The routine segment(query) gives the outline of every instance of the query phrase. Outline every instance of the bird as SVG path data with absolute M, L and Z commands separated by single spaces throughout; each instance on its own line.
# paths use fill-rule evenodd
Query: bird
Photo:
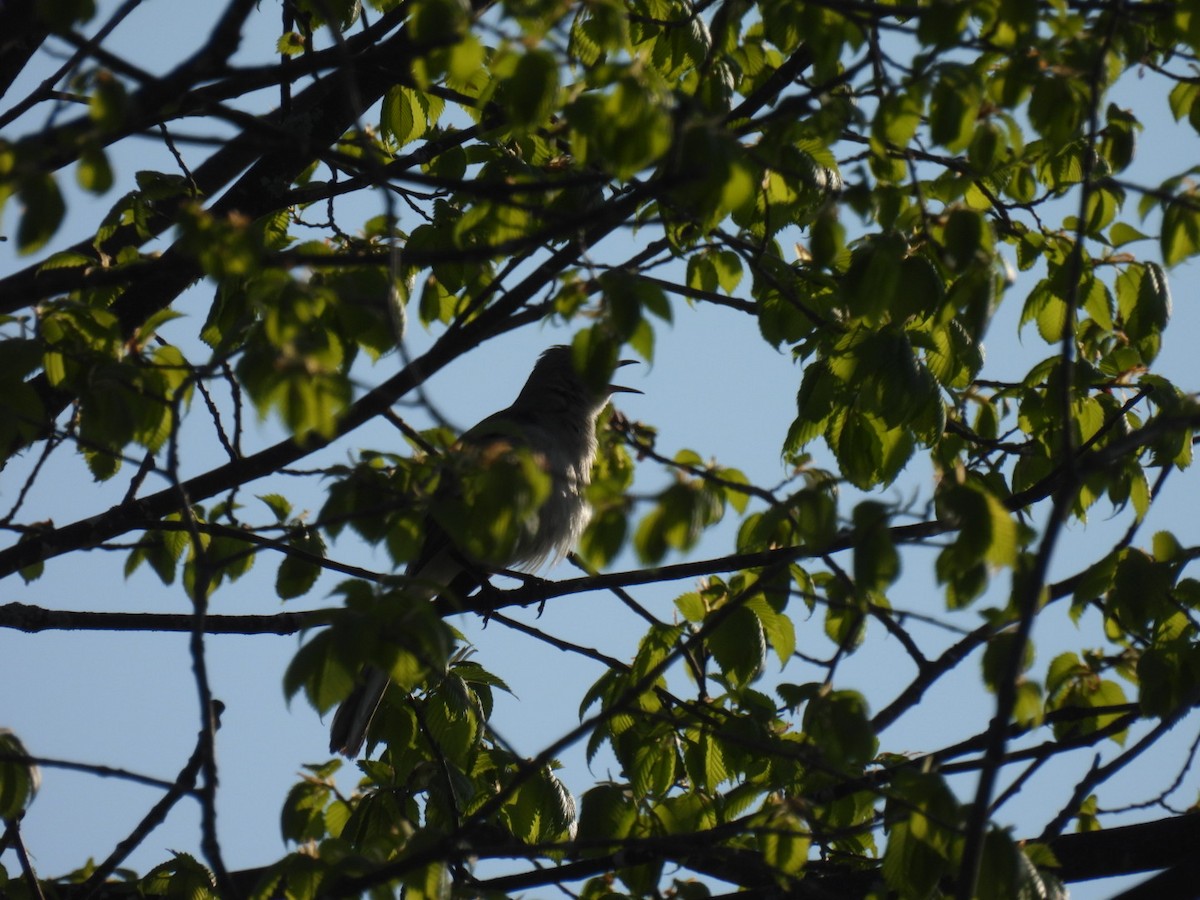
M 406 583 L 425 600 L 446 596 L 462 598 L 481 585 L 487 567 L 532 570 L 562 559 L 577 543 L 591 514 L 584 495 L 597 451 L 596 421 L 615 392 L 643 393 L 637 389 L 614 384 L 595 386 L 577 368 L 572 347 L 556 344 L 543 352 L 512 405 L 488 416 L 462 434 L 451 455 L 484 465 L 497 458 L 526 451 L 549 478 L 549 493 L 537 509 L 517 521 L 515 534 L 505 546 L 502 559 L 474 560 L 452 540 L 433 515 L 426 516 L 423 547 L 406 569 Z M 390 683 L 388 674 L 370 665 L 361 672 L 351 693 L 338 707 L 330 730 L 330 752 L 353 758 L 359 754 L 374 715 Z M 619 360 L 618 368 L 637 361 Z M 452 483 L 438 492 L 454 491 Z

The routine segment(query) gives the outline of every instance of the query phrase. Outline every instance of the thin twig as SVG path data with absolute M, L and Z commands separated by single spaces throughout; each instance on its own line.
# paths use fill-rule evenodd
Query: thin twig
M 174 783 L 170 785 L 165 795 L 156 802 L 130 834 L 119 843 L 107 859 L 97 866 L 82 887 L 85 900 L 90 900 L 100 895 L 106 880 L 129 855 L 164 821 L 171 808 L 184 796 L 196 796 L 195 786 L 203 760 L 203 735 L 197 738 L 196 748 Z M 221 708 L 219 702 L 213 716 L 218 725 Z

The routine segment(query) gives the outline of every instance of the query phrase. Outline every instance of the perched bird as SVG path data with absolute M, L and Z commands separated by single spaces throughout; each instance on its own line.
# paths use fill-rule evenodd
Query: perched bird
M 572 549 L 583 532 L 590 512 L 584 496 L 597 450 L 595 422 L 614 392 L 641 393 L 635 389 L 616 385 L 591 386 L 576 368 L 570 346 L 553 346 L 542 354 L 513 405 L 483 419 L 461 436 L 454 453 L 486 465 L 489 460 L 519 451 L 527 452 L 550 479 L 549 494 L 537 509 L 518 520 L 502 559 L 474 560 L 456 546 L 444 529 L 431 517 L 427 518 L 424 542 L 420 553 L 408 566 L 405 574 L 415 590 L 430 599 L 443 594 L 463 598 L 482 583 L 480 570 L 488 567 L 534 569 L 549 561 L 558 561 Z M 390 681 L 386 673 L 370 666 L 363 671 L 353 692 L 338 708 L 331 727 L 330 750 L 351 757 L 358 755 L 370 724 Z M 623 359 L 618 366 L 635 362 Z

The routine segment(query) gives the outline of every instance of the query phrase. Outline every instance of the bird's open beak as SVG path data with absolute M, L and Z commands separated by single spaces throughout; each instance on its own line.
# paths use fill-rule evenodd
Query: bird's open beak
M 610 393 L 622 392 L 642 394 L 643 392 L 637 389 L 629 387 L 614 384 L 610 384 L 608 387 Z M 624 359 L 617 362 L 617 368 L 637 363 L 637 360 L 629 359 Z

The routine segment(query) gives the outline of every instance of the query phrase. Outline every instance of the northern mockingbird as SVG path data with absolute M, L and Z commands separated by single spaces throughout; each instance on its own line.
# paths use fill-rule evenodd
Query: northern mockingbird
M 584 496 L 597 450 L 595 422 L 614 392 L 641 393 L 635 389 L 616 385 L 590 386 L 575 367 L 571 347 L 560 345 L 544 351 L 512 406 L 485 418 L 462 435 L 454 452 L 479 465 L 516 452 L 527 452 L 550 479 L 549 493 L 542 505 L 521 520 L 501 559 L 475 560 L 458 548 L 432 516 L 426 518 L 424 542 L 420 554 L 407 566 L 406 575 L 418 595 L 430 600 L 443 593 L 462 598 L 481 584 L 480 570 L 490 567 L 534 570 L 548 561 L 559 561 L 575 546 L 591 514 Z M 330 750 L 351 757 L 358 755 L 372 719 L 389 684 L 388 674 L 369 666 L 361 674 L 354 690 L 336 711 L 331 729 Z M 634 362 L 623 359 L 618 366 Z

